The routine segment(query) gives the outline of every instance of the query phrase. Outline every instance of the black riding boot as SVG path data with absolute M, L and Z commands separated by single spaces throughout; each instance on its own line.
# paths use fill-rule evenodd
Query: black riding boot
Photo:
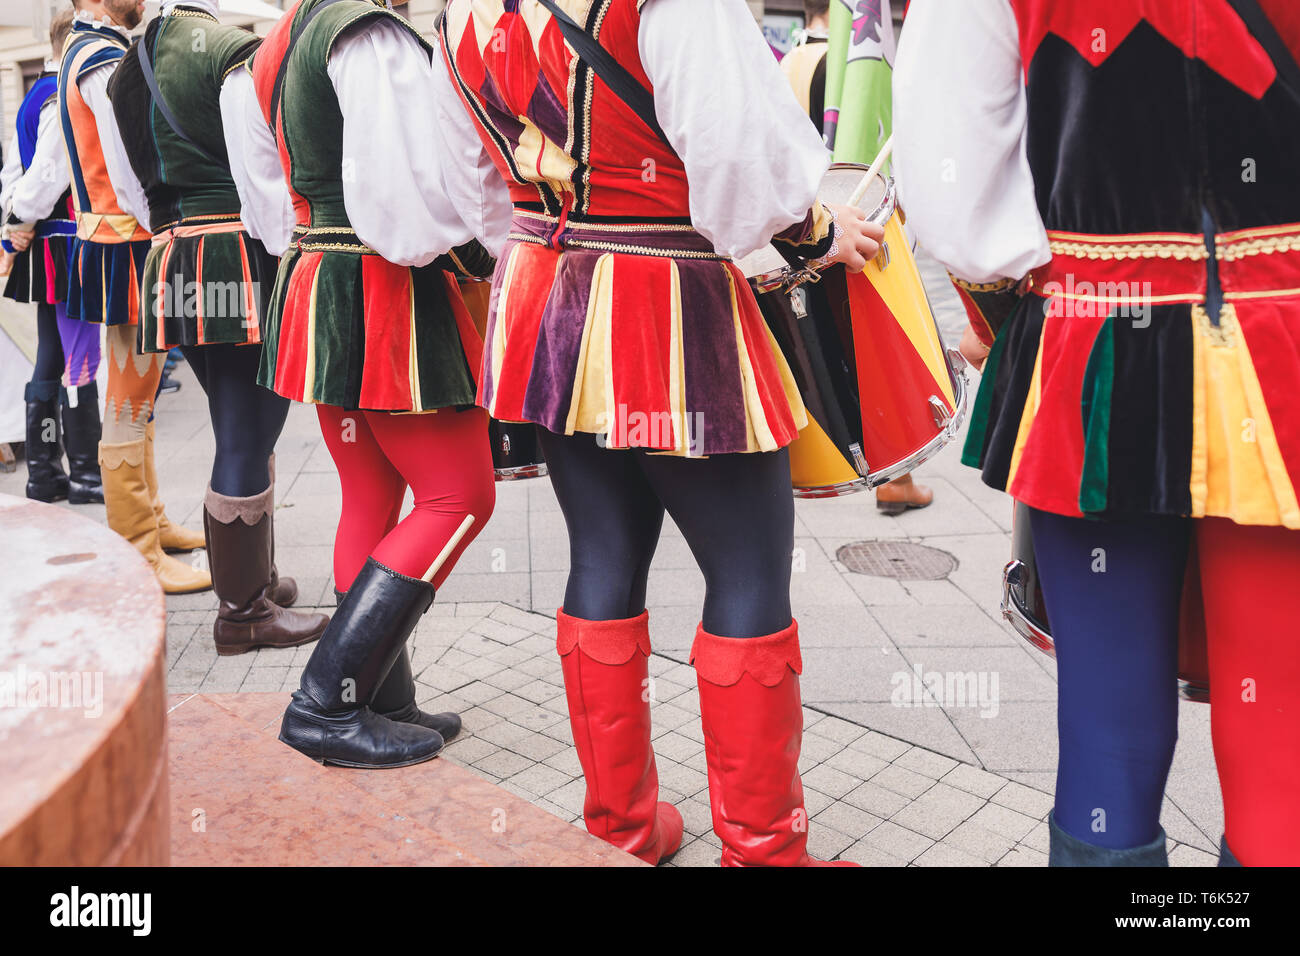
M 371 709 L 382 716 L 397 722 L 416 724 L 438 732 L 447 743 L 458 735 L 463 725 L 459 714 L 449 712 L 437 714 L 431 714 L 421 711 L 416 703 L 416 691 L 408 650 L 404 645 L 387 676 L 376 691 L 369 703 Z M 336 606 L 342 606 L 346 593 L 335 589 Z
M 431 759 L 441 751 L 445 741 L 438 732 L 416 724 L 395 722 L 376 713 L 365 703 L 371 700 L 403 649 L 406 641 L 434 598 L 433 585 L 396 572 L 369 558 L 318 642 L 304 670 L 299 690 L 295 691 L 282 721 L 280 740 L 317 761 L 338 766 L 368 768 L 401 767 Z
M 75 392 L 76 404 L 71 404 L 68 390 L 61 390 L 61 411 L 69 474 L 69 502 L 73 504 L 100 504 L 104 502 L 101 474 L 98 463 L 98 449 L 102 433 L 97 385 L 93 381 L 70 391 Z
M 69 480 L 63 468 L 63 445 L 61 435 L 58 396 L 61 387 L 57 381 L 30 381 L 25 388 L 26 412 L 26 440 L 25 449 L 28 471 L 26 494 L 27 498 L 50 503 L 68 498 Z
M 1149 845 L 1124 849 L 1113 849 L 1094 846 L 1078 839 L 1067 832 L 1057 824 L 1053 815 L 1049 815 L 1049 867 L 1168 867 L 1166 832 L 1162 828 L 1157 836 Z

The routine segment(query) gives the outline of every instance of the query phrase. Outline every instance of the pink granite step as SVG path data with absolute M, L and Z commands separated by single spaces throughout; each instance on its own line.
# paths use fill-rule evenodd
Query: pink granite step
M 276 738 L 286 694 L 233 694 L 172 697 L 170 720 L 172 819 L 172 862 L 177 865 L 493 865 L 611 866 L 641 865 L 639 861 L 454 764 L 440 758 L 414 767 L 383 771 L 357 771 L 324 767 L 284 746 Z

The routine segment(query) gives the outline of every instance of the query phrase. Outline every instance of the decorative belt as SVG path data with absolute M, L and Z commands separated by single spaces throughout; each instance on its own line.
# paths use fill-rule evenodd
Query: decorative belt
M 34 230 L 34 238 L 41 239 L 55 237 L 70 237 L 76 235 L 76 221 L 65 219 L 47 219 L 37 223 Z
M 344 226 L 309 226 L 297 225 L 293 231 L 293 241 L 299 250 L 305 252 L 338 252 L 368 255 L 377 255 L 374 250 L 359 240 L 354 229 Z
M 1205 300 L 1210 253 L 1202 234 L 1164 233 L 1120 235 L 1091 235 L 1048 230 L 1053 260 L 1033 274 L 1036 294 L 1086 302 L 1128 304 L 1200 303 Z M 1214 254 L 1225 301 L 1300 295 L 1300 222 L 1228 232 L 1214 236 Z
M 516 207 L 509 236 L 510 240 L 552 247 L 558 251 L 573 249 L 674 258 L 685 258 L 721 261 L 726 259 L 715 251 L 712 243 L 687 222 L 676 220 L 618 222 L 570 216 L 563 218 Z
M 162 226 L 153 234 L 152 246 L 164 245 L 174 239 L 188 238 L 212 234 L 240 233 L 246 230 L 238 214 L 213 214 L 185 218 Z

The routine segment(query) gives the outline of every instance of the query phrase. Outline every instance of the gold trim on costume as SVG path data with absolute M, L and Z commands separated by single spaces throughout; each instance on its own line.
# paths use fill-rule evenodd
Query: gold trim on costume
M 1138 259 L 1151 258 L 1199 261 L 1208 259 L 1209 254 L 1202 240 L 1198 239 L 1195 244 L 1191 242 L 1164 241 L 1103 242 L 1068 240 L 1051 238 L 1050 245 L 1052 254 L 1094 260 Z M 1158 238 L 1154 237 L 1133 237 L 1142 240 Z M 1049 237 L 1060 234 L 1049 233 Z

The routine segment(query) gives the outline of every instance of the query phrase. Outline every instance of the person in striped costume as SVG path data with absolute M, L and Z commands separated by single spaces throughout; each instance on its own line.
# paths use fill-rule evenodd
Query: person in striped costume
M 122 59 L 109 84 L 119 141 L 149 205 L 138 213 L 154 234 L 145 264 L 139 325 L 141 352 L 158 354 L 180 345 L 206 394 L 217 447 L 203 511 L 210 568 L 219 603 L 212 634 L 219 655 L 242 654 L 260 647 L 294 647 L 317 639 L 328 623 L 325 615 L 286 610 L 298 597 L 296 582 L 277 573 L 274 550 L 274 487 L 271 460 L 290 402 L 257 384 L 262 316 L 276 275 L 277 259 L 246 231 L 239 217 L 240 198 L 229 170 L 219 99 L 224 77 L 248 58 L 259 42 L 249 31 L 218 23 L 214 0 L 164 0 L 161 13 Z
M 314 650 L 282 721 L 280 740 L 323 763 L 356 767 L 396 767 L 431 759 L 461 728 L 458 714 L 425 714 L 418 709 L 406 641 L 463 551 L 487 522 L 496 500 L 486 412 L 475 404 L 482 342 L 458 289 L 457 275 L 490 275 L 493 259 L 475 237 L 497 248 L 504 239 L 507 217 L 488 221 L 457 208 L 446 184 L 460 181 L 460 194 L 479 196 L 481 175 L 445 144 L 431 104 L 434 76 L 428 43 L 404 20 L 370 0 L 302 0 L 272 29 L 247 66 L 229 74 L 221 94 L 225 127 L 242 130 L 230 156 L 247 226 L 275 252 L 284 251 L 263 327 L 262 383 L 283 397 L 315 405 L 324 438 L 339 471 L 343 500 L 333 560 L 339 607 Z M 408 485 L 416 501 L 412 513 L 399 520 Z
M 5 298 L 37 305 L 38 347 L 33 377 L 26 390 L 27 412 L 26 456 L 28 468 L 27 497 L 48 502 L 65 499 L 74 504 L 104 503 L 97 455 L 101 432 L 99 397 L 95 378 L 100 365 L 99 328 L 67 317 L 67 269 L 75 223 L 72 217 L 67 161 L 59 129 L 56 97 L 58 60 L 54 58 L 31 86 L 18 110 L 16 134 L 8 156 L 17 168 L 5 180 L 0 202 L 6 248 L 17 253 L 4 290 Z M 57 56 L 72 25 L 73 12 L 70 7 L 51 21 L 51 48 Z M 68 469 L 65 474 L 61 459 L 66 446 Z
M 110 361 L 106 385 L 107 407 L 99 456 L 109 526 L 132 543 L 150 563 L 165 593 L 186 593 L 211 588 L 209 571 L 173 558 L 168 551 L 191 551 L 204 547 L 204 536 L 173 523 L 167 516 L 159 492 L 155 465 L 153 407 L 166 355 L 138 353 L 137 338 L 142 271 L 151 236 L 131 211 L 148 209 L 129 163 L 116 144 L 115 119 L 107 92 L 108 81 L 129 45 L 126 33 L 140 22 L 143 3 L 135 0 L 76 0 L 77 13 L 63 52 L 58 78 L 59 121 L 70 166 L 76 232 L 69 269 L 68 317 L 105 327 Z
M 584 814 L 589 831 L 654 864 L 679 847 L 684 826 L 676 807 L 660 802 L 651 736 L 647 576 L 666 512 L 679 525 L 706 579 L 706 596 L 691 655 L 698 677 L 713 818 L 725 865 L 811 865 L 798 761 L 801 742 L 800 645 L 789 601 L 794 522 L 788 447 L 808 420 L 801 397 L 743 275 L 732 261 L 774 240 L 796 258 L 863 269 L 882 234 L 859 211 L 816 201 L 829 158 L 742 0 L 561 0 L 451 0 L 440 24 L 444 76 L 463 107 L 443 122 L 466 156 L 498 169 L 496 188 L 513 203 L 513 224 L 495 276 L 480 399 L 496 419 L 535 423 L 570 534 L 571 569 L 556 632 L 574 738 L 588 786 Z M 559 16 L 594 37 L 630 80 L 622 97 L 566 41 Z

